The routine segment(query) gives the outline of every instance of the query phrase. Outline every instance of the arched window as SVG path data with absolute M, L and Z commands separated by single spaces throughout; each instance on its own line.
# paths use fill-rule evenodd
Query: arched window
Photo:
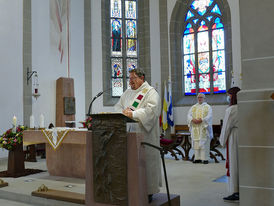
M 137 0 L 110 0 L 110 58 L 111 81 L 112 89 L 112 97 L 120 97 L 125 90 L 129 87 L 129 70 L 137 68 L 138 60 L 137 21 Z
M 219 6 L 215 0 L 193 0 L 189 5 L 186 12 L 182 37 L 182 52 L 183 56 L 182 63 L 183 70 L 182 74 L 183 90 L 183 95 L 195 95 L 200 92 L 207 94 L 225 93 L 227 84 L 226 54 L 225 36 L 222 12 Z

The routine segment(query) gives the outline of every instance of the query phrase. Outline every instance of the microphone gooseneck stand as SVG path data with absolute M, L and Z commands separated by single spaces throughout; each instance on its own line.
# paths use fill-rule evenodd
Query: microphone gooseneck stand
M 146 142 L 141 142 L 141 145 L 146 145 L 148 146 L 156 149 L 159 150 L 161 157 L 164 171 L 164 175 L 165 179 L 166 187 L 168 199 L 168 202 L 169 206 L 171 206 L 171 203 L 169 190 L 167 176 L 165 164 L 164 157 L 164 150 L 161 148 Z

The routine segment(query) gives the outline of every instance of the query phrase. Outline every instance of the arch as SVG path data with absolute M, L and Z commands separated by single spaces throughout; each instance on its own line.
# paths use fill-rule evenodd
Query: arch
M 183 65 L 184 53 L 182 48 L 183 42 L 182 43 L 183 37 L 182 36 L 184 33 L 186 27 L 196 29 L 196 35 L 198 30 L 197 25 L 211 26 L 210 22 L 215 21 L 216 18 L 221 18 L 224 27 L 225 45 L 225 52 L 226 84 L 226 88 L 228 88 L 230 84 L 231 78 L 232 63 L 231 32 L 231 26 L 230 9 L 227 1 L 213 0 L 208 0 L 209 4 L 207 10 L 203 10 L 199 15 L 195 9 L 194 9 L 192 4 L 195 0 L 182 1 L 184 0 L 177 0 L 177 1 L 172 12 L 170 24 L 170 38 L 171 72 L 171 76 L 173 84 L 173 88 L 177 88 L 173 92 L 175 106 L 193 105 L 196 101 L 195 97 L 186 95 L 184 83 Z M 225 104 L 225 94 L 214 94 L 213 82 L 211 85 L 211 90 L 207 96 L 208 103 L 213 104 Z M 214 9 L 215 15 L 211 17 L 202 15 L 211 10 Z M 195 45 L 195 57 L 197 60 L 197 45 Z M 217 5 L 219 6 L 220 12 L 214 7 Z M 201 17 L 198 19 L 193 18 L 198 15 Z M 211 70 L 210 76 L 212 79 L 213 73 Z M 212 56 L 212 48 L 210 48 L 210 54 Z M 212 70 L 212 65 L 210 65 L 210 69 Z M 197 39 L 194 43 L 197 44 Z M 195 67 L 197 69 L 197 62 Z M 197 86 L 198 82 L 194 84 Z M 201 28 L 202 30 L 206 28 Z M 210 28 L 211 32 L 213 30 Z

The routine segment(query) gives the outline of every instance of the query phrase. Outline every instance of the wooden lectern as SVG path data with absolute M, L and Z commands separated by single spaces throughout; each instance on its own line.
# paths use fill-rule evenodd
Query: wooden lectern
M 115 205 L 140 205 L 144 206 L 148 204 L 146 187 L 145 164 L 145 158 L 144 147 L 140 145 L 143 139 L 143 134 L 132 132 L 127 132 L 127 123 L 133 122 L 129 124 L 139 124 L 133 120 L 119 113 L 110 113 L 108 114 L 98 114 L 92 115 L 92 132 L 88 132 L 86 142 L 86 205 L 102 206 Z

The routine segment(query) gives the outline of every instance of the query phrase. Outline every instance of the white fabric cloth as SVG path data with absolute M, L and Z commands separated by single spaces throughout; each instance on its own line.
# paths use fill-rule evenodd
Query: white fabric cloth
M 210 142 L 213 137 L 212 122 L 212 108 L 205 102 L 201 104 L 198 103 L 192 106 L 189 111 L 187 117 L 189 129 L 191 133 L 192 145 L 192 149 L 196 150 L 197 155 L 199 151 L 199 157 L 196 157 L 195 155 L 195 160 L 199 160 L 200 157 L 202 161 L 203 160 L 208 160 L 209 154 L 209 152 Z M 199 124 L 195 124 L 191 121 L 194 119 L 198 119 L 201 118 L 203 122 Z
M 239 192 L 239 185 L 238 164 L 238 119 L 237 117 L 238 109 L 237 105 L 232 105 L 226 109 L 225 115 L 224 119 L 221 133 L 219 141 L 222 146 L 225 146 L 228 140 L 229 156 L 229 171 L 230 175 L 228 178 L 228 191 L 231 193 Z
M 133 119 L 138 120 L 141 131 L 144 135 L 144 141 L 159 147 L 160 145 L 160 139 L 159 117 L 161 112 L 160 103 L 160 98 L 156 90 L 150 86 L 146 81 L 136 90 L 128 89 L 124 92 L 119 101 L 115 106 L 115 111 L 120 112 L 128 107 L 130 107 L 134 101 L 134 99 L 139 92 L 144 89 L 148 89 L 147 93 L 144 97 L 137 109 L 133 113 Z M 147 186 L 148 194 L 154 194 L 159 192 L 159 186 L 161 186 L 161 174 L 160 155 L 159 151 L 151 147 L 145 146 L 146 158 L 146 166 Z

